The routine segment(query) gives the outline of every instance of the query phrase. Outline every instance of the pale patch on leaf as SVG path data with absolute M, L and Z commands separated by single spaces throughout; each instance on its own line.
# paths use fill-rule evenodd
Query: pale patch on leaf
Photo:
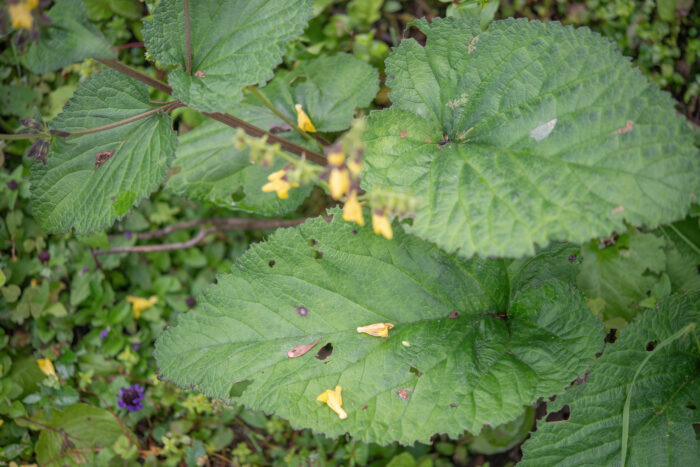
M 551 120 L 538 126 L 530 132 L 530 136 L 534 139 L 539 142 L 546 138 L 551 134 L 555 127 L 559 119 L 555 118 Z

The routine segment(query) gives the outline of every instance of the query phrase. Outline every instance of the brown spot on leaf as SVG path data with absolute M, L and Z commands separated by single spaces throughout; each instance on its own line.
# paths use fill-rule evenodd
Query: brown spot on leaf
M 406 138 L 407 134 L 407 130 L 403 130 L 400 135 L 401 139 Z
M 621 213 L 625 211 L 625 210 L 624 206 L 620 205 L 618 207 L 614 208 L 611 212 L 612 215 L 620 214 Z
M 452 311 L 448 316 L 449 319 L 455 319 L 459 317 L 459 313 L 456 311 Z
M 321 339 L 321 338 L 312 343 L 307 345 L 300 345 L 296 346 L 291 350 L 286 353 L 289 358 L 296 358 L 301 356 L 305 354 L 311 350 Z
M 194 74 L 196 77 L 202 79 L 206 77 L 206 71 L 204 70 L 199 70 L 194 73 Z
M 634 124 L 635 125 L 633 121 L 628 120 L 625 126 L 616 130 L 611 134 L 615 135 L 619 135 L 624 134 L 630 131 L 634 128 Z
M 303 306 L 299 306 L 297 307 L 296 308 L 296 312 L 300 315 L 298 316 L 304 317 L 308 316 L 308 308 L 307 308 Z
M 103 151 L 105 152 L 101 152 L 97 153 L 95 160 L 94 170 L 96 170 L 102 165 L 105 163 L 114 155 L 115 151 Z
M 408 388 L 402 389 L 403 388 L 398 388 L 397 390 L 397 394 L 400 398 L 404 400 L 408 400 L 410 396 L 409 397 L 409 392 L 412 392 L 413 390 L 412 388 Z

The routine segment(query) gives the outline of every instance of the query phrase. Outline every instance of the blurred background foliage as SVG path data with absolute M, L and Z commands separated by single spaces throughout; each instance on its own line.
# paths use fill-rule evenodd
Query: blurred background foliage
M 286 421 L 237 407 L 231 408 L 191 391 L 182 391 L 158 380 L 152 354 L 154 341 L 167 324 L 196 304 L 196 296 L 254 242 L 264 239 L 266 231 L 222 231 L 209 235 L 195 248 L 144 254 L 97 255 L 96 250 L 138 244 L 183 242 L 191 238 L 191 231 L 180 230 L 149 240 L 142 235 L 178 223 L 233 215 L 228 211 L 157 192 L 110 230 L 85 237 L 43 234 L 33 218 L 29 201 L 29 159 L 25 157 L 30 141 L 0 141 L 0 465 L 293 465 L 387 465 L 391 466 L 512 465 L 520 458 L 519 445 L 531 428 L 536 411 L 529 407 L 514 422 L 455 440 L 437 435 L 431 445 L 381 447 L 294 430 Z M 678 110 L 696 124 L 700 121 L 699 97 L 700 3 L 690 0 L 481 1 L 398 0 L 314 0 L 314 16 L 303 36 L 289 45 L 283 66 L 291 67 L 304 60 L 345 50 L 383 71 L 383 61 L 404 36 L 423 40 L 415 29 L 405 29 L 414 18 L 447 15 L 488 19 L 515 16 L 589 27 L 616 42 L 641 70 L 675 97 Z M 56 116 L 81 80 L 102 69 L 91 60 L 51 74 L 33 75 L 23 65 L 20 41 L 15 41 L 5 15 L 0 21 L 0 133 L 13 133 L 21 128 L 20 119 L 30 117 L 47 121 Z M 147 58 L 141 45 L 141 19 L 154 9 L 156 0 L 84 0 L 89 18 L 119 50 L 120 61 L 165 77 Z M 145 395 L 142 410 L 128 411 L 118 407 L 120 389 L 140 385 Z M 319 190 L 291 218 L 319 215 L 329 203 Z M 193 111 L 179 108 L 174 114 L 179 132 L 201 125 L 204 117 Z M 389 106 L 389 89 L 382 87 L 373 106 Z M 94 450 L 90 440 L 109 441 L 110 447 Z M 42 371 L 36 361 L 45 359 L 52 363 Z

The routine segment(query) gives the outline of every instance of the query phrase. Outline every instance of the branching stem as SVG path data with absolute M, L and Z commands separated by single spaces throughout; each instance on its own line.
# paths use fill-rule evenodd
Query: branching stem
M 158 107 L 132 117 L 105 125 L 89 129 L 72 132 L 70 132 L 70 136 L 78 136 L 100 132 L 112 129 L 148 117 L 160 111 L 164 111 L 168 112 L 174 108 L 178 107 L 180 103 L 175 101 L 159 107 Z
M 246 133 L 251 136 L 259 138 L 263 136 L 267 136 L 267 141 L 271 143 L 279 143 L 281 148 L 300 157 L 304 155 L 310 160 L 318 164 L 323 166 L 327 165 L 327 161 L 324 155 L 313 151 L 279 137 L 231 115 L 222 113 L 212 113 L 202 112 L 206 115 L 224 124 L 233 128 L 240 128 Z M 173 89 L 165 83 L 115 60 L 99 59 L 95 60 L 126 75 L 144 83 L 169 95 L 172 95 Z

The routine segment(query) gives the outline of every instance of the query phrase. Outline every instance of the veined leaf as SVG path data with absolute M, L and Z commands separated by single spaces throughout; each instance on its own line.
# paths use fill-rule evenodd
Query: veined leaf
M 600 299 L 604 301 L 603 317 L 607 320 L 618 317 L 629 321 L 640 312 L 639 303 L 646 298 L 659 279 L 658 275 L 664 272 L 666 266 L 665 243 L 663 238 L 658 237 L 651 233 L 647 234 L 638 232 L 634 228 L 618 237 L 615 244 L 603 247 L 599 240 L 593 240 L 583 245 L 581 249 L 583 260 L 577 280 L 578 286 L 589 299 Z
M 100 31 L 87 20 L 86 16 L 85 7 L 80 0 L 60 0 L 46 14 L 51 20 L 51 25 L 41 32 L 38 42 L 31 44 L 26 56 L 27 67 L 34 73 L 39 74 L 47 73 L 88 58 L 100 58 L 111 59 L 116 58 L 116 52 Z
M 590 376 L 584 384 L 571 387 L 549 407 L 550 412 L 561 410 L 566 405 L 570 410 L 570 417 L 567 421 L 551 422 L 539 421 L 537 430 L 523 446 L 522 466 L 572 466 L 587 465 L 604 466 L 621 465 L 623 410 L 635 373 L 651 350 L 655 352 L 645 364 L 631 391 L 627 465 L 679 466 L 696 465 L 700 455 L 700 445 L 692 425 L 700 422 L 700 373 L 697 366 L 700 356 L 697 340 L 697 328 L 689 334 L 674 341 L 664 348 L 653 349 L 690 324 L 700 325 L 700 293 L 688 296 L 672 296 L 660 303 L 658 309 L 648 310 L 637 321 L 621 331 L 621 337 L 613 344 L 608 346 L 590 371 Z
M 390 242 L 372 233 L 371 227 L 357 228 L 342 221 L 337 209 L 330 224 L 319 217 L 293 229 L 280 229 L 266 242 L 254 246 L 198 300 L 198 308 L 186 314 L 160 337 L 155 353 L 161 376 L 183 387 L 193 387 L 209 395 L 287 417 L 295 427 L 310 427 L 333 437 L 349 432 L 354 438 L 381 443 L 427 441 L 436 431 L 458 437 L 465 429 L 477 434 L 483 424 L 497 425 L 514 418 L 539 397 L 559 393 L 575 376 L 582 376 L 602 344 L 602 324 L 589 312 L 581 295 L 557 278 L 521 288 L 510 301 L 507 275 L 502 260 L 462 259 L 447 255 L 432 244 L 398 231 Z M 349 418 L 342 420 L 315 397 L 337 385 L 342 387 L 343 407 Z M 394 324 L 387 339 L 357 333 L 357 327 L 381 322 Z M 299 345 L 309 345 L 320 338 L 317 349 L 297 358 L 289 359 L 286 353 Z
M 250 163 L 249 148 L 238 149 L 233 145 L 235 130 L 218 122 L 212 121 L 181 136 L 176 158 L 173 164 L 175 174 L 167 182 L 166 189 L 176 194 L 192 199 L 207 201 L 233 209 L 257 213 L 270 216 L 286 214 L 295 210 L 311 192 L 312 185 L 290 189 L 289 199 L 279 199 L 276 193 L 262 193 L 261 188 L 267 181 L 267 176 L 274 171 L 282 168 L 287 162 L 279 158 L 273 167 L 268 168 Z
M 700 290 L 700 217 L 690 217 L 670 225 L 658 227 L 659 232 L 666 240 L 666 271 L 670 277 L 674 291 L 689 292 Z
M 280 63 L 284 50 L 284 45 L 301 34 L 312 12 L 310 0 L 198 0 L 189 2 L 191 33 L 191 75 L 186 72 L 186 42 L 183 0 L 162 0 L 158 6 L 151 20 L 144 21 L 143 35 L 148 51 L 163 64 L 179 66 L 169 74 L 168 79 L 174 91 L 174 96 L 190 106 L 202 111 L 217 112 L 229 112 L 242 98 L 241 90 L 245 85 L 262 84 L 272 78 L 274 68 Z
M 340 53 L 330 57 L 321 57 L 303 62 L 292 71 L 280 71 L 266 87 L 260 90 L 273 105 L 288 118 L 296 122 L 297 116 L 295 105 L 300 104 L 318 131 L 323 132 L 342 131 L 349 128 L 356 108 L 366 107 L 371 103 L 379 89 L 379 76 L 376 68 L 349 54 Z M 247 105 L 262 106 L 254 95 L 244 100 Z M 281 121 L 264 107 L 258 111 L 270 114 L 270 118 Z
M 94 463 L 98 451 L 91 451 L 97 447 L 108 447 L 115 443 L 119 437 L 124 434 L 117 419 L 106 409 L 94 407 L 80 403 L 63 410 L 51 409 L 51 417 L 47 420 L 42 420 L 43 424 L 53 427 L 56 431 L 46 429 L 42 430 L 36 445 L 37 461 L 43 466 L 51 467 L 80 466 Z M 72 447 L 66 445 L 66 439 L 75 447 L 76 451 L 63 456 L 60 456 Z
M 163 112 L 154 112 L 149 116 L 100 132 L 54 139 L 46 166 L 38 162 L 32 166 L 31 186 L 34 214 L 43 228 L 51 232 L 62 232 L 74 228 L 77 233 L 88 233 L 106 227 L 127 213 L 140 199 L 149 195 L 163 180 L 174 157 L 177 138 L 173 131 L 171 118 Z M 115 71 L 105 71 L 82 83 L 59 116 L 52 121 L 51 128 L 67 132 L 75 132 L 108 125 L 152 111 L 159 107 L 149 103 L 149 91 L 145 85 Z
M 406 187 L 426 197 L 409 231 L 448 250 L 469 257 L 475 253 L 515 257 L 534 254 L 535 245 L 544 246 L 554 239 L 579 243 L 625 229 L 624 224 L 653 226 L 683 218 L 700 185 L 700 158 L 687 122 L 675 112 L 672 99 L 649 82 L 621 56 L 613 44 L 587 29 L 575 29 L 555 23 L 530 22 L 524 19 L 491 22 L 488 31 L 480 32 L 478 22 L 450 18 L 429 23 L 420 19 L 414 24 L 428 37 L 424 48 L 412 39 L 404 40 L 387 61 L 387 85 L 392 88 L 393 108 L 370 114 L 364 188 L 382 185 Z

